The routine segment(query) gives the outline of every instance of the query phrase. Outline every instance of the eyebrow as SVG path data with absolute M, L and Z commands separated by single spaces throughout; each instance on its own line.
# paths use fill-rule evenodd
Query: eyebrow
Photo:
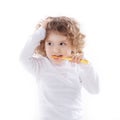
M 62 40 L 59 42 L 70 42 L 68 41 L 65 39 L 66 40 Z M 54 42 L 51 40 L 47 39 L 46 42 Z
M 47 39 L 46 42 L 52 42 L 52 41 Z

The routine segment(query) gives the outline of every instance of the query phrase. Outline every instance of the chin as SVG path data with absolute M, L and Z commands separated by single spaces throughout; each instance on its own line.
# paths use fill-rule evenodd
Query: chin
M 59 65 L 63 63 L 65 61 L 63 60 L 52 60 L 52 63 Z

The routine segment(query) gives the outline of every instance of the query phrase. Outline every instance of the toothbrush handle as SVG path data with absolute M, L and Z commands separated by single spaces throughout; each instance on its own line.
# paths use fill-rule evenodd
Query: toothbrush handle
M 85 59 L 81 59 L 80 62 L 86 64 L 90 63 L 89 62 L 89 61 Z M 63 57 L 62 59 L 67 60 L 72 60 L 72 58 L 70 57 L 65 58 L 67 57 L 63 58 L 65 57 Z
M 89 61 L 85 59 L 81 59 L 80 62 L 84 64 L 89 64 Z M 69 60 L 69 61 L 73 59 L 70 57 L 61 57 L 61 59 L 65 60 Z M 51 57 L 54 58 L 58 58 L 60 57 L 54 56 Z
M 89 64 L 89 61 L 85 59 L 81 59 L 80 62 L 85 64 Z

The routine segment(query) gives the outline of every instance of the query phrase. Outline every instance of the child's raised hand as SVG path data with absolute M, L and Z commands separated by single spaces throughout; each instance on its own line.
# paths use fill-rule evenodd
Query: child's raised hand
M 41 26 L 46 29 L 48 23 L 52 21 L 52 18 L 48 17 L 50 18 L 47 18 L 41 22 Z
M 71 62 L 78 63 L 78 64 L 82 62 L 80 60 L 84 59 L 83 58 L 83 53 L 76 53 L 78 54 L 74 54 L 72 57 L 72 58 Z

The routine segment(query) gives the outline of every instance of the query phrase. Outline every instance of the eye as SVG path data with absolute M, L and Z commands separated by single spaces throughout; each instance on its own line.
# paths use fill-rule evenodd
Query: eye
M 53 44 L 50 42 L 48 42 L 47 45 L 50 46 Z
M 63 42 L 62 42 L 59 44 L 62 46 L 67 44 Z

